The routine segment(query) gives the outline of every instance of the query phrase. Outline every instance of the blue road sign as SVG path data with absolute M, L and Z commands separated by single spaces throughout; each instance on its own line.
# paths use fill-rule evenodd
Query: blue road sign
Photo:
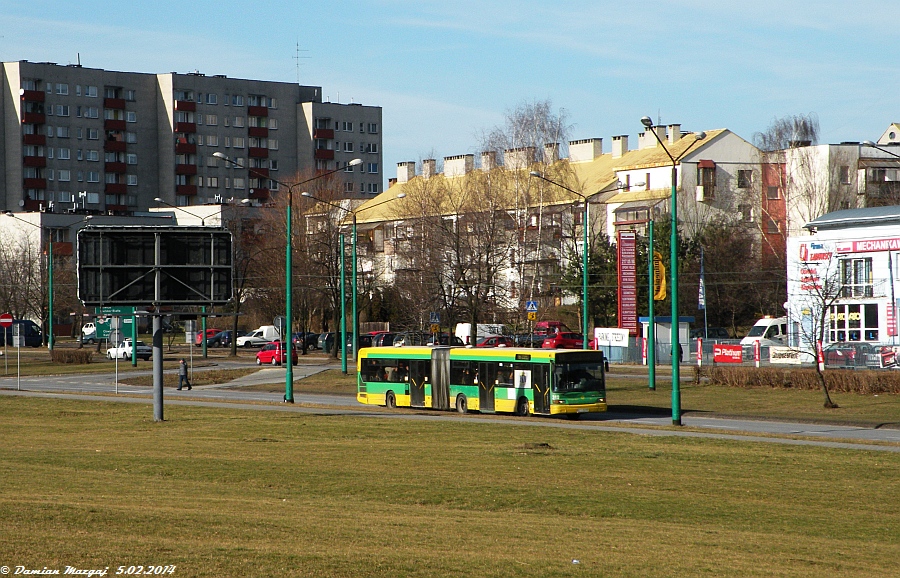
M 537 312 L 538 310 L 538 306 L 537 301 L 527 301 L 526 304 L 526 312 Z

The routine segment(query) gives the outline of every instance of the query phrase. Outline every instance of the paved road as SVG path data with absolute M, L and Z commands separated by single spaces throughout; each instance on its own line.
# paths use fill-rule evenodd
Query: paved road
M 800 445 L 809 445 L 879 451 L 900 452 L 900 430 L 896 429 L 796 423 L 757 420 L 712 418 L 683 414 L 683 428 L 672 428 L 670 416 L 632 415 L 612 412 L 589 416 L 578 422 L 539 418 L 520 419 L 466 416 L 445 412 L 390 412 L 384 409 L 360 406 L 354 396 L 294 393 L 295 404 L 283 404 L 283 392 L 273 393 L 243 390 L 244 385 L 271 383 L 284 383 L 285 368 L 263 368 L 258 372 L 230 383 L 195 387 L 189 392 L 165 388 L 165 404 L 213 406 L 263 410 L 309 412 L 406 419 L 439 420 L 473 420 L 521 426 L 553 427 L 625 432 L 647 435 L 698 437 Z M 0 377 L 0 395 L 52 396 L 66 398 L 152 404 L 152 387 L 116 384 L 112 374 L 89 375 L 25 377 L 17 383 L 16 377 Z M 340 365 L 326 361 L 299 365 L 294 368 L 295 380 L 328 369 L 339 369 Z M 225 361 L 208 368 L 248 367 L 247 362 Z M 128 376 L 150 374 L 149 370 L 145 372 L 129 372 Z

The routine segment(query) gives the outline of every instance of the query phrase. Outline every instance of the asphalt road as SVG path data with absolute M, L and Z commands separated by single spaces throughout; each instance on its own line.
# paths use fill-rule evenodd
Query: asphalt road
M 755 420 L 713 418 L 683 414 L 681 427 L 672 427 L 671 416 L 630 415 L 612 412 L 584 417 L 579 421 L 539 418 L 521 418 L 482 416 L 465 416 L 449 412 L 391 412 L 385 409 L 359 405 L 354 396 L 294 393 L 295 404 L 283 404 L 283 394 L 243 390 L 242 385 L 284 382 L 285 368 L 268 368 L 227 384 L 195 386 L 192 391 L 164 389 L 164 404 L 172 405 L 228 407 L 237 409 L 325 413 L 396 419 L 477 421 L 529 427 L 552 427 L 624 432 L 642 435 L 714 438 L 757 442 L 820 446 L 872 451 L 900 452 L 900 430 L 894 429 Z M 52 396 L 59 398 L 148 404 L 148 412 L 152 412 L 152 387 L 116 384 L 114 373 L 77 375 L 26 377 L 0 377 L 0 395 Z M 313 365 L 302 364 L 294 367 L 294 378 L 299 379 L 327 369 L 339 369 L 340 365 L 326 362 Z M 249 366 L 247 362 L 224 361 L 213 367 L 219 369 Z M 129 377 L 151 372 L 128 372 Z

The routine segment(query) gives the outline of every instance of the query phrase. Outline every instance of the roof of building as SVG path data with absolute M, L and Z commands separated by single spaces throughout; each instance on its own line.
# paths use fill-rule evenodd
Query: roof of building
M 830 229 L 856 227 L 900 223 L 900 206 L 896 205 L 872 207 L 835 211 L 821 216 L 807 223 L 803 228 L 810 229 Z
M 550 167 L 542 166 L 549 178 L 581 193 L 592 201 L 601 203 L 668 198 L 671 192 L 668 188 L 649 191 L 621 192 L 617 171 L 668 166 L 672 164 L 672 160 L 661 145 L 631 150 L 616 158 L 610 153 L 604 153 L 589 161 L 573 162 L 563 158 Z M 415 197 L 444 186 L 462 191 L 464 181 L 487 173 L 477 169 L 465 175 L 448 177 L 440 173 L 428 178 L 418 175 L 409 181 L 396 183 L 387 190 L 359 206 L 356 211 L 358 223 L 373 223 L 399 219 L 408 210 L 403 206 L 414 202 Z M 525 204 L 529 206 L 539 206 L 567 205 L 582 201 L 582 196 L 571 192 L 562 187 L 528 178 L 527 173 L 537 167 L 518 170 L 517 183 L 532 181 Z M 686 133 L 675 143 L 665 145 L 673 157 L 679 158 L 691 147 L 696 151 L 702 150 L 728 129 L 706 130 L 706 138 L 699 142 L 692 136 L 696 133 Z M 521 187 L 518 193 L 510 196 L 516 202 L 522 202 Z M 441 210 L 446 214 L 453 213 L 452 208 L 445 203 Z M 387 203 L 402 193 L 406 195 L 406 199 Z M 507 171 L 501 167 L 496 171 Z M 637 195 L 633 199 L 628 195 Z

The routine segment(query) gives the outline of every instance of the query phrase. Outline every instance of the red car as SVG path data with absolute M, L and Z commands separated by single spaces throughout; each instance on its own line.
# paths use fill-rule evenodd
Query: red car
M 545 339 L 542 344 L 542 348 L 567 349 L 581 349 L 583 345 L 583 338 L 580 333 L 568 332 L 560 332 Z
M 480 339 L 476 342 L 475 347 L 497 347 L 501 346 L 510 347 L 516 346 L 513 340 L 507 337 L 498 335 L 491 336 L 487 336 Z
M 257 365 L 269 364 L 274 365 L 280 365 L 287 362 L 287 350 L 283 348 L 281 341 L 275 341 L 263 346 L 256 356 L 256 361 Z M 298 359 L 296 348 L 291 348 L 291 353 L 292 365 L 297 365 Z
M 213 337 L 222 331 L 224 331 L 220 329 L 206 328 L 205 337 L 203 331 L 197 331 L 196 336 L 195 345 L 199 346 L 203 344 L 204 338 L 209 339 Z

